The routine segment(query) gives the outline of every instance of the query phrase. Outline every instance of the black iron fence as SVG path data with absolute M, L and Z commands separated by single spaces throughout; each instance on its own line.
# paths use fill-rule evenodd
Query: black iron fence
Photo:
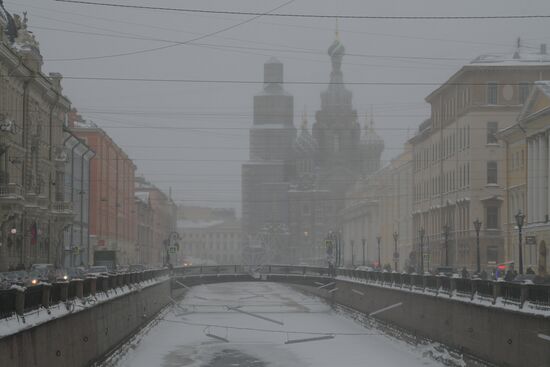
M 373 271 L 368 271 L 340 268 L 335 271 L 338 277 L 347 278 L 351 280 L 391 287 L 402 288 L 406 290 L 412 289 L 428 293 L 445 295 L 452 299 L 458 297 L 473 299 L 477 298 L 495 303 L 499 298 L 506 302 L 515 303 L 522 308 L 526 302 L 550 310 L 550 285 L 538 285 L 465 278 L 458 278 L 442 276 Z M 273 265 L 243 266 L 238 265 L 210 266 L 195 266 L 178 268 L 174 269 L 175 274 L 183 276 L 191 275 L 198 275 L 203 276 L 216 274 L 217 276 L 233 274 L 256 273 L 294 276 L 299 275 L 308 276 L 328 276 L 328 269 L 324 267 L 285 265 L 278 264 Z
M 169 275 L 168 269 L 157 269 L 155 270 L 148 270 L 138 273 L 112 274 L 96 277 L 90 277 L 83 279 L 75 279 L 70 281 L 56 282 L 52 284 L 40 284 L 27 287 L 16 287 L 5 290 L 0 290 L 0 319 L 11 317 L 16 313 L 20 315 L 33 311 L 42 307 L 47 309 L 51 305 L 84 297 L 94 297 L 99 293 L 103 293 L 107 294 L 114 289 L 125 286 L 131 286 L 139 282 L 151 280 L 164 276 Z
M 464 278 L 455 278 L 440 276 L 345 269 L 336 269 L 336 275 L 345 279 L 367 283 L 437 294 L 442 293 L 451 297 L 464 297 L 484 299 L 496 303 L 498 299 L 517 304 L 521 309 L 527 303 L 536 307 L 550 310 L 550 286 Z M 170 270 L 158 269 L 136 273 L 112 274 L 72 281 L 54 283 L 50 285 L 38 285 L 25 288 L 17 288 L 6 290 L 0 290 L 0 318 L 10 317 L 16 312 L 20 314 L 42 307 L 77 298 L 95 296 L 99 293 L 108 294 L 111 290 L 168 275 Z M 198 266 L 173 268 L 172 272 L 175 276 L 234 275 L 254 273 L 293 276 L 328 276 L 328 269 L 323 267 L 276 264 L 276 265 L 245 266 L 239 265 Z

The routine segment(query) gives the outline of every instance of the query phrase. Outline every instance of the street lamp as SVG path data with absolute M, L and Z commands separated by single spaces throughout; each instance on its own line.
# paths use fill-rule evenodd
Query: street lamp
M 444 234 L 445 258 L 445 266 L 447 267 L 449 266 L 449 262 L 448 239 L 450 230 L 450 226 L 447 224 L 446 223 L 443 227 Z
M 366 239 L 363 237 L 361 241 L 362 241 L 362 264 L 363 266 L 367 265 L 365 263 L 365 251 Z
M 351 248 L 351 262 L 353 268 L 354 266 L 354 240 L 350 240 Z
M 476 234 L 476 244 L 477 264 L 477 274 L 480 274 L 481 270 L 480 269 L 480 242 L 479 235 L 482 223 L 479 219 L 478 217 L 473 223 L 475 228 Z
M 382 268 L 381 261 L 381 250 L 380 246 L 381 240 L 381 236 L 377 236 L 378 252 L 378 265 L 380 269 Z
M 423 249 L 423 243 L 425 232 L 424 228 L 420 228 L 419 232 L 420 242 L 420 268 L 421 274 L 424 274 L 424 268 Z
M 519 274 L 523 274 L 523 265 L 522 244 L 522 228 L 524 223 L 525 215 L 519 210 L 515 217 L 517 226 L 518 226 L 518 234 L 519 240 L 518 244 L 519 254 Z
M 394 231 L 393 235 L 394 243 L 394 270 L 397 272 L 398 263 L 399 255 L 397 248 L 398 240 L 399 235 L 397 231 Z

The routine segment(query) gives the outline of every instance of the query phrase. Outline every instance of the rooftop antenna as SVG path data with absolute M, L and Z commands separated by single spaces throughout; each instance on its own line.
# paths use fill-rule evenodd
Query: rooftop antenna
M 520 55 L 521 39 L 522 38 L 518 37 L 516 43 L 516 51 L 514 53 L 513 58 L 515 59 L 519 59 L 520 57 Z

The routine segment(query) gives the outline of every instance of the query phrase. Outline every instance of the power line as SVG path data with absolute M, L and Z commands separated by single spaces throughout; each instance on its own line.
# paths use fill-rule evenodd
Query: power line
M 215 14 L 236 15 L 266 16 L 275 17 L 315 18 L 332 19 L 356 19 L 379 20 L 471 20 L 508 19 L 535 19 L 550 18 L 550 15 L 540 14 L 510 15 L 492 15 L 470 16 L 400 16 L 352 15 L 336 15 L 285 13 L 263 13 L 247 11 L 229 11 L 165 7 L 150 6 L 130 5 L 107 3 L 73 0 L 56 0 L 54 1 L 74 4 L 136 9 L 151 10 L 172 11 L 190 13 Z
M 179 42 L 168 45 L 152 48 L 115 54 L 96 56 L 83 57 L 79 58 L 74 58 L 69 61 L 88 60 L 93 60 L 133 55 L 147 53 L 157 51 L 191 43 L 200 40 L 219 34 L 238 27 L 251 22 L 258 18 L 277 10 L 295 1 L 296 0 L 289 0 L 283 4 L 272 9 L 267 12 L 263 13 L 256 13 L 253 17 L 240 22 L 230 26 L 222 28 L 216 31 L 212 32 L 181 42 Z
M 91 76 L 72 76 L 63 76 L 63 79 L 73 80 L 96 81 L 111 81 L 134 82 L 149 82 L 172 83 L 207 84 L 246 84 L 251 85 L 266 84 L 263 80 L 214 79 L 195 79 L 191 78 L 187 79 L 151 78 L 127 77 L 113 77 Z M 359 86 L 363 85 L 372 86 L 487 86 L 487 82 L 447 82 L 443 83 L 439 82 L 395 82 L 381 81 L 359 82 L 329 82 L 331 81 L 322 82 L 302 80 L 296 80 L 292 81 L 285 81 L 281 84 L 294 85 L 354 85 Z M 512 82 L 508 83 L 502 81 L 497 84 L 502 85 L 518 86 L 523 85 L 534 85 L 534 82 L 527 83 L 519 82 Z M 43 78 L 39 75 L 23 76 L 19 78 Z M 550 61 L 546 64 L 536 66 L 546 67 L 550 65 Z M 8 76 L 12 78 L 18 78 L 18 76 Z

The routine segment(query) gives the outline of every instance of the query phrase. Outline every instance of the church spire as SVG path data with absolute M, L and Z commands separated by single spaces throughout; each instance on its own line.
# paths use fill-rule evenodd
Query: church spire
M 301 126 L 302 130 L 307 130 L 308 125 L 307 114 L 307 110 L 306 106 L 304 106 L 304 110 L 302 114 L 302 121 Z

